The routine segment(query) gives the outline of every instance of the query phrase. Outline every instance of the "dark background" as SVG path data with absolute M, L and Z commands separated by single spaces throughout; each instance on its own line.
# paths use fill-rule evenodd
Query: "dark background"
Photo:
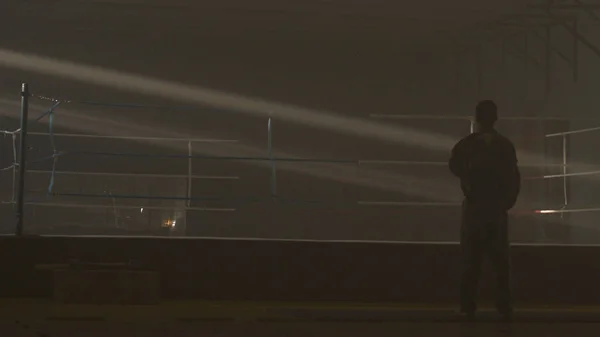
M 1 61 L 2 129 L 17 127 L 19 84 L 28 81 L 34 94 L 78 101 L 116 102 L 195 107 L 191 109 L 125 108 L 65 104 L 56 111 L 55 132 L 161 137 L 235 139 L 237 144 L 194 143 L 195 154 L 254 156 L 267 156 L 267 115 L 273 114 L 274 154 L 279 156 L 373 160 L 446 161 L 452 144 L 468 132 L 468 121 L 417 119 L 382 120 L 369 118 L 370 114 L 469 116 L 477 99 L 496 99 L 504 116 L 559 117 L 567 121 L 501 121 L 499 128 L 514 139 L 522 164 L 554 163 L 562 157 L 560 139 L 543 139 L 544 134 L 595 125 L 594 82 L 599 60 L 580 40 L 574 51 L 574 37 L 563 27 L 577 18 L 580 33 L 593 43 L 596 35 L 595 19 L 581 8 L 550 11 L 562 19 L 543 17 L 548 14 L 532 1 L 471 1 L 398 4 L 388 1 L 244 2 L 149 1 L 3 1 L 0 24 L 1 48 L 170 81 L 192 89 L 205 88 L 339 117 L 333 125 L 316 119 L 311 126 L 276 111 L 259 114 L 178 97 L 172 99 L 20 69 Z M 193 197 L 226 196 L 224 201 L 194 201 L 194 207 L 237 208 L 236 212 L 182 212 L 182 200 L 117 199 L 103 198 L 44 198 L 49 175 L 28 174 L 28 200 L 105 206 L 99 211 L 28 206 L 27 231 L 40 234 L 157 234 L 165 217 L 177 216 L 185 223 L 187 235 L 267 238 L 411 241 L 457 241 L 459 220 L 457 207 L 354 206 L 354 201 L 460 202 L 459 186 L 443 165 L 422 167 L 385 165 L 358 168 L 348 164 L 278 164 L 278 194 L 297 201 L 316 200 L 316 204 L 301 202 L 272 205 L 270 198 L 270 168 L 267 162 L 224 162 L 193 160 L 193 174 L 239 176 L 240 180 L 193 180 Z M 561 179 L 549 182 L 527 181 L 513 223 L 513 240 L 519 242 L 597 243 L 596 212 L 566 216 L 522 216 L 526 210 L 563 207 Z M 185 197 L 186 181 L 179 178 L 158 179 L 94 178 L 58 174 L 54 192 L 71 193 Z M 59 158 L 57 169 L 67 171 L 188 174 L 186 158 L 134 158 L 69 155 Z M 187 142 L 141 142 L 56 138 L 57 150 L 187 155 Z M 593 170 L 595 133 L 568 141 L 569 160 L 581 171 Z M 569 208 L 595 207 L 594 176 L 569 179 Z M 31 159 L 51 154 L 48 136 L 31 136 Z M 126 205 L 173 207 L 173 211 L 142 214 L 121 209 L 115 226 L 115 208 Z M 3 231 L 10 234 L 14 227 L 12 207 L 3 206 Z M 2 167 L 10 165 L 12 141 L 8 136 L 2 142 Z M 34 118 L 52 103 L 33 98 L 31 112 Z M 524 168 L 525 177 L 561 172 L 556 169 Z M 4 171 L 1 183 L 9 201 L 12 181 L 11 171 Z M 29 169 L 51 170 L 51 162 L 30 165 Z M 550 26 L 550 58 L 542 38 Z M 250 197 L 268 201 L 260 204 L 231 200 Z M 31 127 L 36 131 L 48 131 L 44 119 Z M 357 118 L 349 131 L 342 118 Z

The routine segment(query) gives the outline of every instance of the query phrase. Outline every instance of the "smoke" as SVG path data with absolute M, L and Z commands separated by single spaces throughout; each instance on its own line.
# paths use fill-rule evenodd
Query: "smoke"
M 0 66 L 50 75 L 100 86 L 127 91 L 211 106 L 259 117 L 272 117 L 277 120 L 287 121 L 321 129 L 330 130 L 355 136 L 365 137 L 388 142 L 400 143 L 437 151 L 448 151 L 455 140 L 448 137 L 396 126 L 390 126 L 370 121 L 338 115 L 328 112 L 302 108 L 281 103 L 271 102 L 189 85 L 177 83 L 91 66 L 8 50 L 0 48 Z
M 280 163 L 277 170 L 299 173 L 321 179 L 370 188 L 381 191 L 397 192 L 418 198 L 447 202 L 459 202 L 461 197 L 456 184 L 451 182 L 449 175 L 440 177 L 420 177 L 368 167 L 358 167 L 346 164 L 323 163 L 303 165 L 295 163 Z M 142 124 L 137 120 L 132 120 L 122 116 L 112 119 L 108 119 L 98 115 L 89 113 L 82 109 L 74 109 L 65 105 L 57 109 L 56 113 L 60 118 L 60 126 L 82 133 L 116 137 L 129 136 L 145 136 L 183 139 L 180 133 L 162 125 Z M 212 143 L 194 143 L 194 153 L 212 156 L 230 156 L 265 157 L 265 148 L 242 144 L 234 142 L 216 144 Z M 169 149 L 175 153 L 187 153 L 187 142 L 168 142 L 155 140 L 142 140 L 146 144 Z M 0 107 L 2 114 L 18 119 L 18 104 L 8 100 L 0 99 Z M 31 113 L 35 116 L 42 113 L 47 108 L 36 104 L 30 104 Z M 250 161 L 246 163 L 269 168 L 271 164 L 261 161 Z M 298 157 L 292 153 L 286 153 L 279 151 L 278 156 L 283 157 Z M 39 123 L 48 123 L 43 118 Z M 243 171 L 239 175 L 243 177 Z

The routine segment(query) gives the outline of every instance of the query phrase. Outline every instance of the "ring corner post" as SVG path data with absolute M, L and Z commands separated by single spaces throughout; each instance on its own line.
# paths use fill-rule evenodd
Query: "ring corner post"
M 190 208 L 192 205 L 191 201 L 192 199 L 192 195 L 193 173 L 193 144 L 191 139 L 189 140 L 188 141 L 188 166 L 187 197 L 186 204 L 187 202 L 187 208 Z
M 274 201 L 278 200 L 277 199 L 277 188 L 276 167 L 276 163 L 273 154 L 273 130 L 272 119 L 270 116 L 268 119 L 268 126 L 267 124 L 268 130 L 268 154 L 269 160 L 271 164 L 271 185 L 270 183 L 271 191 L 271 196 Z
M 25 180 L 26 169 L 27 151 L 28 116 L 29 100 L 30 93 L 28 83 L 21 83 L 21 105 L 20 128 L 20 141 L 19 150 L 20 154 L 19 161 L 19 175 L 18 188 L 17 211 L 17 221 L 15 234 L 18 236 L 23 236 L 24 218 L 24 202 Z

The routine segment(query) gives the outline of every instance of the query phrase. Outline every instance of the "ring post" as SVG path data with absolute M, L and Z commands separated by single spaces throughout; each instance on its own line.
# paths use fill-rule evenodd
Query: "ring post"
M 193 175 L 192 160 L 193 153 L 192 142 L 191 140 L 188 140 L 188 178 L 187 185 L 188 183 L 187 190 L 187 198 L 188 198 L 186 202 L 188 208 L 191 207 L 192 189 L 192 179 Z
M 276 199 L 277 194 L 276 177 L 276 165 L 275 161 L 273 157 L 272 144 L 273 139 L 272 132 L 272 120 L 270 117 L 268 120 L 268 154 L 271 164 L 271 196 L 275 201 Z
M 562 135 L 562 162 L 563 184 L 563 198 L 564 202 L 563 209 L 566 209 L 568 206 L 567 173 L 567 135 Z M 561 220 L 564 216 L 564 213 L 561 213 Z
M 28 117 L 29 95 L 29 88 L 27 83 L 22 83 L 21 90 L 21 101 L 20 138 L 19 178 L 18 185 L 17 216 L 16 235 L 19 236 L 23 236 L 24 212 L 24 201 L 25 179 L 26 168 L 27 148 Z

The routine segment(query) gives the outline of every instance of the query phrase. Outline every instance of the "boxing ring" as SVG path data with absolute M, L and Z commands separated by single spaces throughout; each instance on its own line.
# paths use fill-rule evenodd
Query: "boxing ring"
M 1 203 L 14 209 L 17 216 L 16 235 L 30 234 L 27 218 L 36 222 L 37 234 L 48 234 L 43 222 L 53 225 L 52 215 L 85 210 L 87 219 L 73 216 L 72 223 L 74 227 L 92 217 L 97 220 L 98 226 L 111 227 L 106 235 L 121 235 L 126 222 L 138 224 L 136 235 L 149 236 L 190 236 L 186 232 L 189 212 L 224 214 L 239 212 L 250 204 L 268 204 L 272 207 L 300 207 L 307 205 L 323 208 L 375 212 L 388 208 L 409 209 L 420 208 L 429 213 L 442 208 L 460 209 L 460 201 L 423 201 L 359 199 L 355 200 L 321 200 L 317 198 L 283 197 L 278 186 L 279 165 L 310 164 L 332 164 L 352 167 L 357 170 L 384 167 L 389 171 L 399 167 L 434 167 L 445 168 L 447 161 L 431 161 L 343 159 L 283 157 L 274 155 L 274 120 L 270 118 L 266 122 L 267 143 L 263 156 L 224 156 L 199 154 L 197 148 L 201 145 L 237 144 L 237 139 L 185 138 L 119 136 L 55 132 L 55 119 L 64 105 L 129 108 L 144 109 L 144 105 L 102 103 L 50 98 L 30 93 L 26 83 L 22 89 L 21 128 L 0 131 L 9 143 L 10 163 L 1 169 L 7 190 Z M 521 202 L 512 213 L 514 217 L 523 218 L 530 222 L 543 222 L 549 219 L 567 225 L 569 213 L 598 212 L 600 208 L 572 208 L 569 180 L 573 177 L 591 177 L 600 174 L 599 170 L 577 171 L 578 164 L 569 161 L 569 138 L 582 133 L 600 131 L 600 127 L 579 130 L 546 132 L 544 127 L 540 136 L 534 140 L 515 141 L 520 157 L 524 186 L 533 182 L 537 185 L 527 194 L 528 202 Z M 245 179 L 254 179 L 239 172 L 220 174 L 196 174 L 196 161 L 225 162 L 229 163 L 250 162 L 259 163 L 268 168 L 268 194 L 256 195 L 235 195 L 235 184 Z M 370 118 L 401 121 L 413 120 L 464 121 L 465 135 L 473 125 L 469 116 L 387 115 L 371 114 Z M 61 169 L 61 163 L 78 157 L 78 163 L 109 167 L 110 157 L 131 160 L 125 169 Z M 152 144 L 170 144 L 186 151 L 152 153 L 151 147 L 141 152 L 117 151 L 121 147 L 133 142 Z M 568 129 L 568 118 L 508 117 L 498 123 L 538 123 L 533 127 L 539 129 L 539 123 L 556 123 L 555 128 Z M 157 161 L 177 162 L 177 172 L 170 173 L 147 172 L 141 169 L 156 165 Z M 35 99 L 46 103 L 50 106 L 43 114 L 29 119 L 29 99 Z M 212 184 L 221 193 L 213 195 L 196 195 L 193 187 L 200 181 Z M 518 144 L 535 144 L 528 152 L 544 152 L 540 158 L 530 155 L 523 156 Z M 29 125 L 46 120 L 49 128 L 46 132 L 29 131 Z M 104 186 L 94 186 L 89 192 L 80 187 L 95 181 L 104 182 Z M 112 149 L 98 149 L 97 143 L 112 142 Z M 134 184 L 133 191 L 122 189 L 129 184 Z M 30 148 L 31 143 L 35 151 L 21 151 Z M 155 193 L 157 189 L 171 193 Z M 95 165 L 93 158 L 102 158 Z M 550 146 L 554 139 L 561 141 Z M 146 193 L 135 192 L 143 188 Z

